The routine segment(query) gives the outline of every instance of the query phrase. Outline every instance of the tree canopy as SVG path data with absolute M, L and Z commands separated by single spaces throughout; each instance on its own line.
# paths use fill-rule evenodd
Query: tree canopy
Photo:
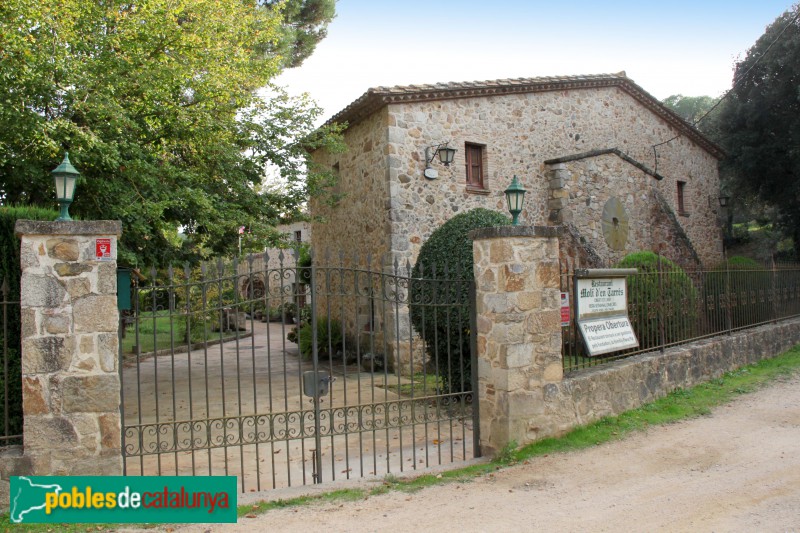
M 292 98 L 269 83 L 283 68 L 300 64 L 311 52 L 333 16 L 333 0 L 288 0 L 280 3 L 255 0 L 145 0 L 141 2 L 66 0 L 45 3 L 32 0 L 4 0 L 0 5 L 0 200 L 4 203 L 54 205 L 51 169 L 58 165 L 65 149 L 83 177 L 70 213 L 86 219 L 120 219 L 124 223 L 119 255 L 124 263 L 187 260 L 235 250 L 239 226 L 246 226 L 256 239 L 274 237 L 273 225 L 298 213 L 305 201 L 329 176 L 306 165 L 309 149 L 341 147 L 335 127 L 315 128 L 320 111 L 307 97 Z M 271 184 L 264 181 L 266 166 L 279 167 L 281 176 Z M 256 91 L 268 86 L 268 96 L 261 99 Z
M 787 234 L 793 236 L 795 252 L 800 251 L 800 155 L 800 24 L 798 18 L 800 7 L 796 6 L 776 19 L 735 67 L 734 85 L 718 118 L 720 141 L 729 154 L 723 169 L 732 175 L 737 187 L 753 192 L 762 200 L 776 208 L 778 214 L 776 222 Z
M 717 103 L 718 99 L 707 96 L 700 96 L 694 97 L 679 94 L 672 95 L 664 99 L 662 103 L 680 116 L 686 121 L 693 125 L 712 109 L 713 106 Z M 699 129 L 702 126 L 698 125 Z

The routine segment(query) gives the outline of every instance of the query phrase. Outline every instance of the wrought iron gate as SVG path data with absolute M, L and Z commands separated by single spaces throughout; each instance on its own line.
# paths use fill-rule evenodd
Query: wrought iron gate
M 249 256 L 246 261 L 144 272 L 132 293 L 134 310 L 123 318 L 120 371 L 123 387 L 123 454 L 125 475 L 238 475 L 242 492 L 347 478 L 386 474 L 464 460 L 478 456 L 477 407 L 473 408 L 470 368 L 474 351 L 474 285 L 457 275 L 438 279 L 412 278 L 410 265 L 374 265 L 370 257 L 317 258 L 310 267 L 296 264 L 296 253 Z M 314 398 L 315 383 L 331 384 Z

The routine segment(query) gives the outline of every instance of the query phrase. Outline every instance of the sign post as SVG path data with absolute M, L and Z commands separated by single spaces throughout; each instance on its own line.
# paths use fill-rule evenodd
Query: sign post
M 625 276 L 637 273 L 636 269 L 589 269 L 576 272 L 575 289 L 576 315 L 579 329 L 590 357 L 640 346 L 629 320 L 627 308 L 627 285 Z

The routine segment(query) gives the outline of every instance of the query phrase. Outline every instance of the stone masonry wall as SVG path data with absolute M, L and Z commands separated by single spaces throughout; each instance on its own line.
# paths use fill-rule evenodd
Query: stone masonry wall
M 719 193 L 717 159 L 683 136 L 657 148 L 658 158 L 654 159 L 652 145 L 673 137 L 675 130 L 620 88 L 599 88 L 390 104 L 383 110 L 388 110 L 388 170 L 391 230 L 387 237 L 394 255 L 414 261 L 421 245 L 431 232 L 457 213 L 480 206 L 506 212 L 503 192 L 515 174 L 528 191 L 521 222 L 528 225 L 548 225 L 549 175 L 545 161 L 587 151 L 616 148 L 665 177 L 653 185 L 677 213 L 677 180 L 686 182 L 685 192 L 688 215 L 677 219 L 707 265 L 721 260 L 721 240 L 714 211 Z M 466 189 L 464 146 L 466 142 L 485 145 L 484 158 L 486 190 L 483 195 Z M 450 168 L 433 161 L 440 178 L 431 181 L 424 177 L 425 147 L 444 140 L 458 150 Z M 591 177 L 597 180 L 625 179 L 634 176 L 629 170 L 616 177 L 615 170 L 598 167 Z M 356 177 L 366 169 L 354 168 Z M 359 146 L 348 143 L 353 151 Z
M 800 342 L 800 319 L 783 320 L 777 323 L 717 336 L 670 348 L 664 352 L 648 352 L 564 376 L 562 363 L 558 263 L 554 261 L 559 244 L 553 227 L 502 227 L 473 231 L 477 313 L 477 361 L 481 451 L 492 454 L 512 442 L 522 445 L 548 437 L 562 435 L 575 427 L 643 405 L 682 387 L 688 387 L 714 378 L 744 365 L 775 356 Z
M 116 257 L 106 261 L 95 261 L 95 238 L 105 238 L 115 241 L 121 233 L 121 223 L 108 221 L 80 222 L 49 222 L 17 221 L 16 232 L 22 237 L 21 254 L 22 369 L 24 428 L 23 453 L 11 454 L 2 461 L 2 477 L 7 479 L 7 475 L 120 475 L 122 471 L 119 368 L 118 363 L 118 316 L 116 290 Z
M 528 421 L 541 410 L 541 403 L 536 401 L 536 392 L 546 385 L 561 383 L 562 377 L 558 243 L 556 228 L 508 226 L 497 228 L 487 228 L 473 232 L 474 271 L 476 285 L 478 398 L 479 402 L 481 449 L 490 454 L 526 434 Z
M 613 416 L 655 400 L 679 388 L 686 388 L 718 377 L 727 372 L 748 364 L 774 357 L 800 343 L 800 320 L 794 319 L 752 329 L 741 330 L 730 335 L 722 335 L 670 348 L 663 354 L 656 352 L 642 354 L 583 371 L 558 383 L 549 383 L 532 390 L 532 400 L 537 407 L 535 415 L 527 418 L 525 435 L 517 441 L 520 445 L 551 436 L 559 436 L 578 426 L 583 425 L 607 416 Z
M 312 200 L 309 207 L 313 217 L 312 248 L 317 257 L 324 258 L 327 250 L 332 261 L 316 261 L 317 266 L 335 266 L 342 265 L 346 268 L 367 268 L 371 271 L 389 273 L 393 272 L 393 261 L 388 255 L 391 248 L 391 218 L 400 206 L 390 192 L 388 165 L 395 164 L 392 150 L 387 143 L 387 130 L 396 126 L 384 107 L 365 120 L 348 129 L 344 134 L 348 150 L 340 154 L 316 152 L 314 158 L 316 163 L 338 170 L 338 182 L 333 192 L 342 196 L 337 205 L 331 207 L 321 200 Z M 394 353 L 397 345 L 393 336 L 395 308 L 378 300 L 372 303 L 366 297 L 345 297 L 333 303 L 322 293 L 316 303 L 318 311 L 327 313 L 331 309 L 334 318 L 341 319 L 352 342 L 360 341 L 363 346 L 376 345 Z M 346 290 L 348 294 L 367 294 L 381 282 L 363 274 L 354 278 Z M 387 358 L 398 368 L 405 368 L 409 355 L 386 353 Z M 405 325 L 400 337 L 408 334 L 408 318 L 405 314 L 398 319 Z M 384 338 L 384 331 L 392 338 Z M 341 260 L 339 252 L 345 252 Z M 366 322 L 373 326 L 369 329 Z
M 647 250 L 659 252 L 685 268 L 697 268 L 699 256 L 680 224 L 677 216 L 663 199 L 657 178 L 613 153 L 606 154 L 550 165 L 549 178 L 550 191 L 548 203 L 550 223 L 572 225 L 602 260 L 601 264 L 577 264 L 572 266 L 613 266 L 630 253 Z M 620 227 L 627 227 L 627 238 L 623 247 L 611 246 L 604 235 L 602 218 L 605 205 L 615 198 L 624 210 L 627 220 L 620 221 Z M 714 220 L 708 220 L 708 241 L 714 236 Z M 715 262 L 722 259 L 712 254 L 706 254 L 707 259 Z M 568 253 L 571 257 L 581 256 L 577 253 Z M 712 210 L 709 216 L 716 216 L 716 212 Z

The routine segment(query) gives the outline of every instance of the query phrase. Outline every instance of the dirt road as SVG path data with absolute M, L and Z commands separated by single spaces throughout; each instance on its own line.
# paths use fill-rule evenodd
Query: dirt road
M 242 518 L 237 525 L 195 525 L 178 528 L 181 533 L 199 532 L 304 531 L 317 530 L 337 532 L 408 531 L 464 532 L 545 531 L 800 531 L 800 378 L 786 379 L 715 410 L 711 416 L 651 429 L 620 442 L 605 444 L 585 451 L 541 457 L 468 483 L 437 486 L 413 494 L 393 493 L 348 503 L 323 504 L 272 511 L 254 518 Z

